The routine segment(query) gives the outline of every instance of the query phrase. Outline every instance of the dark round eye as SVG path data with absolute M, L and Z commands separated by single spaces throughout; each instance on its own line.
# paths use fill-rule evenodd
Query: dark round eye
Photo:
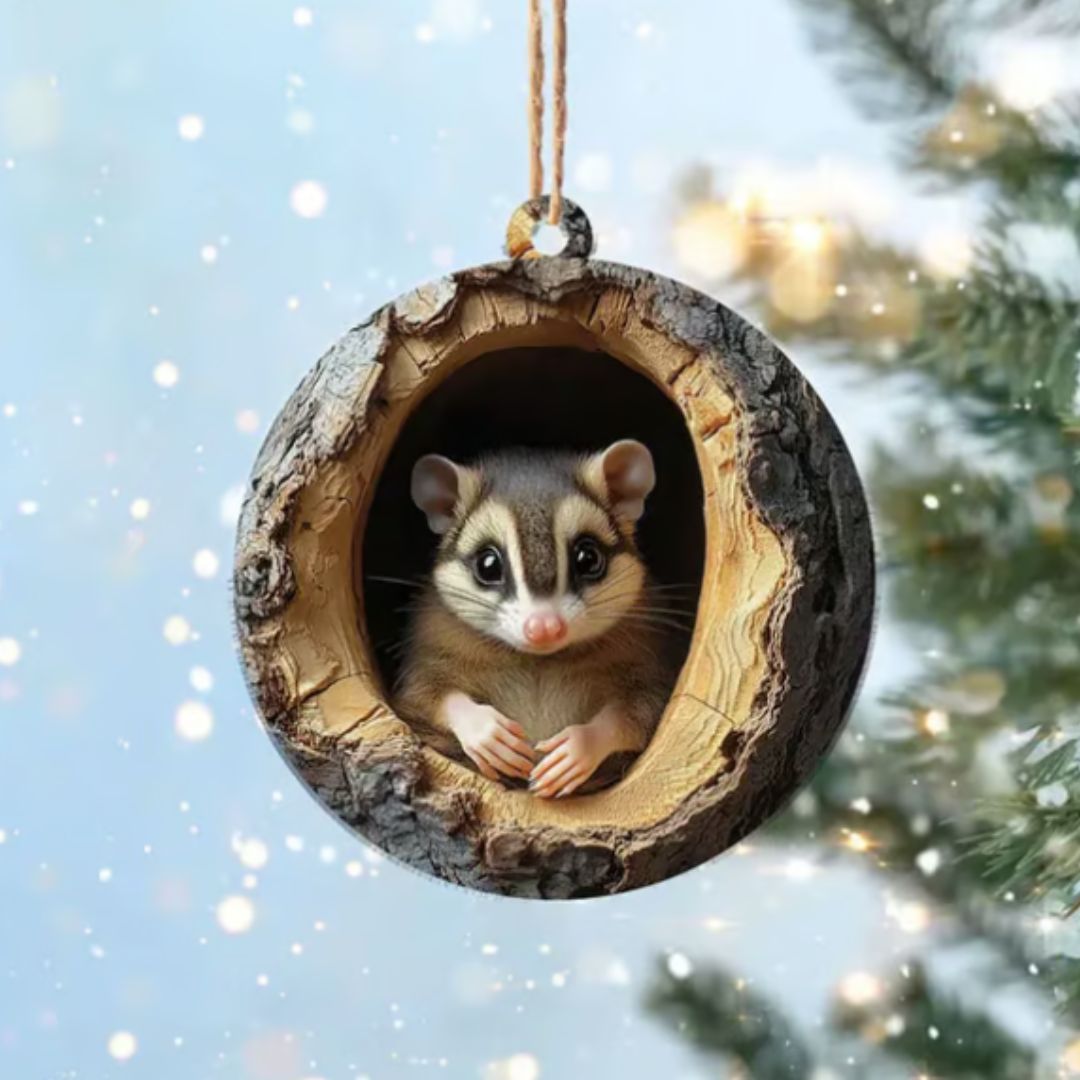
M 571 562 L 574 575 L 578 580 L 595 581 L 603 577 L 607 568 L 607 558 L 597 542 L 590 537 L 581 537 L 574 542 L 571 555 Z
M 483 548 L 474 556 L 473 565 L 474 576 L 478 583 L 485 586 L 494 586 L 502 583 L 504 576 L 503 558 L 499 550 L 493 546 L 488 546 Z

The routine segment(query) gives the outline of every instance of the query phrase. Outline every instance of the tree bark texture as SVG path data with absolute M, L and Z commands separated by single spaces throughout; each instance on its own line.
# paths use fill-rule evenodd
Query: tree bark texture
M 853 462 L 831 417 L 800 373 L 767 338 L 722 304 L 676 282 L 625 266 L 579 257 L 541 257 L 484 265 L 429 284 L 381 309 L 334 344 L 300 385 L 275 422 L 256 461 L 238 529 L 234 586 L 239 645 L 250 689 L 267 729 L 299 777 L 322 803 L 358 833 L 407 865 L 462 885 L 512 896 L 567 898 L 621 892 L 665 879 L 725 851 L 776 812 L 808 777 L 832 744 L 852 703 L 868 651 L 874 611 L 874 559 L 868 510 Z M 366 638 L 358 551 L 374 486 L 397 433 L 417 402 L 457 369 L 483 353 L 518 345 L 601 349 L 648 377 L 682 409 L 702 473 L 707 554 L 694 638 L 670 703 L 650 745 L 616 786 L 594 794 L 552 801 L 505 789 L 424 746 L 390 707 Z

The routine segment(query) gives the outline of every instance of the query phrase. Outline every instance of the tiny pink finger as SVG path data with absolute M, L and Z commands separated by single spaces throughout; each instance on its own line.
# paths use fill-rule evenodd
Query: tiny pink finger
M 557 734 L 535 744 L 539 750 L 544 750 L 552 749 L 566 741 L 570 736 L 565 732 L 561 732 Z
M 538 785 L 538 789 L 542 788 L 546 794 L 556 787 L 560 778 L 576 773 L 579 766 L 575 761 L 567 761 L 554 771 Z
M 482 756 L 487 765 L 496 773 L 496 779 L 508 773 L 507 767 L 495 756 L 490 753 L 486 747 L 478 746 L 476 749 L 477 753 Z
M 574 791 L 587 779 L 587 775 L 583 774 L 576 774 L 574 778 L 559 791 L 556 797 L 561 798 L 569 795 Z
M 567 758 L 567 751 L 563 749 L 557 749 L 548 754 L 539 764 L 535 766 L 530 777 L 535 781 L 540 780 L 548 770 Z
M 515 736 L 505 729 L 496 728 L 496 738 L 502 743 L 529 759 L 531 765 L 536 756 L 536 752 L 532 745 L 525 740 Z
M 511 719 L 500 714 L 499 719 L 500 726 L 505 729 L 520 737 L 527 738 L 527 734 L 521 724 Z
M 528 778 L 533 766 L 532 761 L 526 758 L 499 742 L 492 742 L 488 748 L 488 753 L 513 769 L 518 774 Z

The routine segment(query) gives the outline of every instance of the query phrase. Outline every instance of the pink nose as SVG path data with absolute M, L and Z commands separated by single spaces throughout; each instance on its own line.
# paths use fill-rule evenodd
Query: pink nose
M 535 645 L 544 645 L 557 643 L 567 635 L 567 625 L 562 616 L 554 613 L 533 613 L 525 620 L 523 628 L 524 636 L 529 643 Z

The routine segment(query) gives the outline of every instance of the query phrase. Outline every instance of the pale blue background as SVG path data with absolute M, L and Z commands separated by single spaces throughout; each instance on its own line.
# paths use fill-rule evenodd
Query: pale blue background
M 525 194 L 524 2 L 318 0 L 310 29 L 293 25 L 293 4 L 278 0 L 8 1 L 0 9 L 0 408 L 0 511 L 0 636 L 19 640 L 23 658 L 0 675 L 0 1076 L 272 1079 L 512 1076 L 492 1063 L 529 1053 L 544 1076 L 701 1077 L 706 1068 L 639 1009 L 649 965 L 668 948 L 722 959 L 786 1001 L 807 1027 L 815 1025 L 841 972 L 873 965 L 895 945 L 878 885 L 833 867 L 802 883 L 778 874 L 792 853 L 765 849 L 734 856 L 625 899 L 546 905 L 473 896 L 382 861 L 323 812 L 299 786 L 254 721 L 232 648 L 228 583 L 232 527 L 227 511 L 274 413 L 326 344 L 373 307 L 427 277 L 498 256 L 506 217 Z M 754 159 L 810 174 L 824 159 L 859 168 L 863 185 L 888 201 L 883 227 L 905 240 L 933 223 L 963 220 L 965 205 L 912 198 L 889 170 L 889 133 L 860 121 L 808 44 L 796 11 L 784 1 L 674 3 L 572 0 L 571 123 L 567 189 L 593 216 L 603 255 L 684 277 L 670 249 L 674 173 L 706 159 L 724 172 Z M 804 350 L 796 350 L 863 460 L 888 410 Z M 190 744 L 173 732 L 177 704 L 203 696 L 216 716 L 211 738 Z M 248 935 L 225 936 L 214 917 L 223 896 L 248 892 L 257 916 Z M 289 189 L 304 178 L 325 184 L 330 204 L 319 220 L 302 220 L 289 209 Z M 236 832 L 265 840 L 271 857 L 250 890 L 231 843 Z M 867 693 L 891 679 L 903 657 L 899 641 L 884 625 Z M 108 1057 L 106 1041 L 118 1029 L 136 1034 L 138 1053 L 123 1065 Z M 198 639 L 175 647 L 161 633 L 170 614 L 187 617 Z M 218 553 L 222 568 L 212 581 L 195 577 L 191 558 L 202 547 Z M 151 376 L 164 357 L 179 365 L 180 384 L 164 392 Z M 182 141 L 176 123 L 187 112 L 205 117 L 204 138 Z M 193 664 L 209 668 L 217 684 L 201 696 L 187 682 Z M 285 123 L 290 108 L 309 110 L 315 129 L 298 136 Z M 238 431 L 236 413 L 256 410 L 258 432 Z M 145 522 L 128 514 L 138 497 L 152 504 Z M 207 243 L 220 250 L 212 266 L 199 256 Z

